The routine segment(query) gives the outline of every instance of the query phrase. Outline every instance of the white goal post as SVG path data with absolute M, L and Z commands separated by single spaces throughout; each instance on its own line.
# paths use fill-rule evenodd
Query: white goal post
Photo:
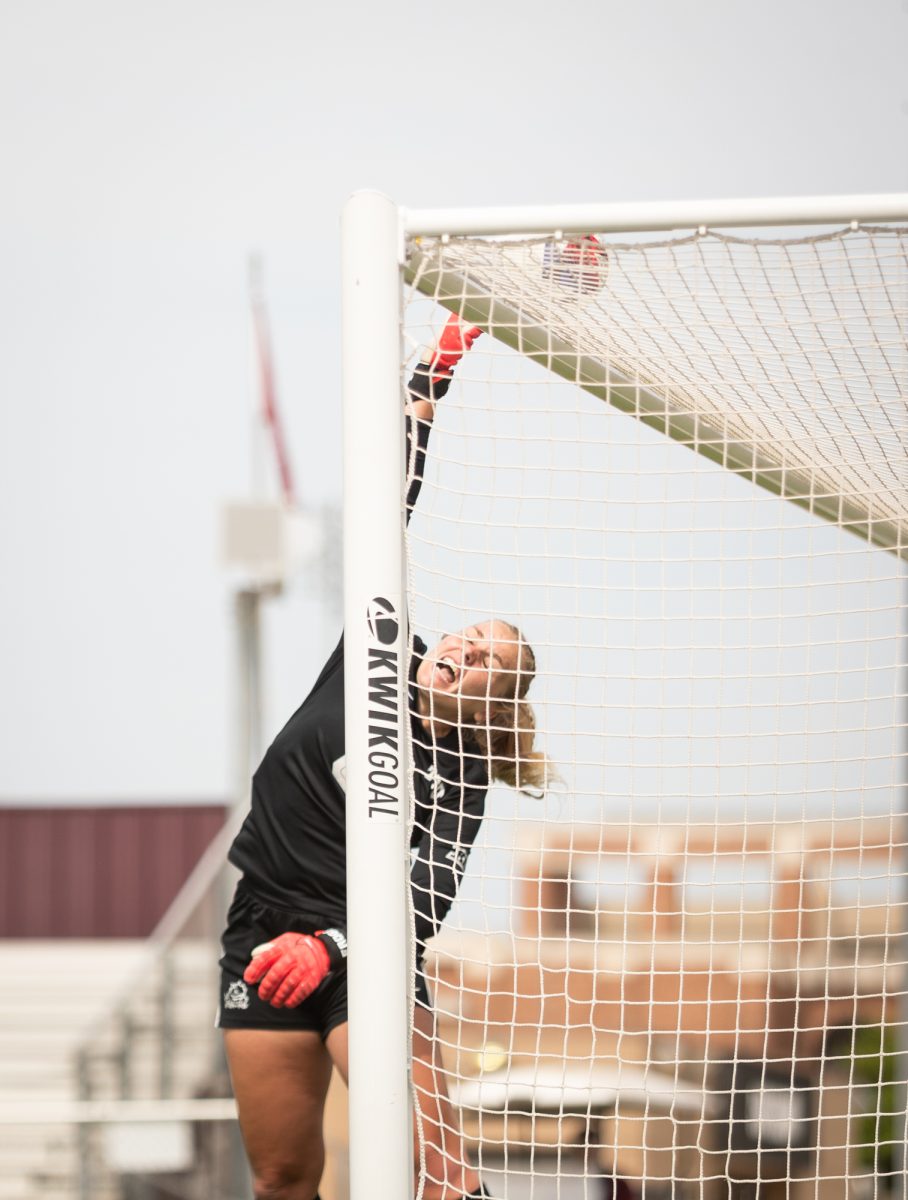
M 651 961 L 650 997 L 641 1028 L 613 1030 L 646 1051 L 616 1084 L 606 1071 L 583 1084 L 585 1156 L 614 1180 L 638 1169 L 605 1095 L 642 1097 L 641 1129 L 659 1109 L 649 1078 L 671 1078 L 674 1140 L 656 1166 L 654 1118 L 639 1151 L 641 1189 L 674 1186 L 676 1171 L 701 1171 L 700 1189 L 724 1176 L 719 1161 L 751 1162 L 733 1139 L 691 1168 L 677 1131 L 685 1101 L 699 1107 L 699 1128 L 751 1130 L 753 1158 L 815 1183 L 851 1171 L 858 1109 L 869 1093 L 842 1067 L 841 1145 L 814 1144 L 810 1166 L 780 1165 L 758 1131 L 795 1127 L 792 1103 L 764 1055 L 756 1112 L 707 1117 L 717 1089 L 711 1075 L 693 1097 L 687 1053 L 665 1051 L 654 966 L 676 954 L 679 1009 L 690 962 L 719 961 L 718 908 L 710 909 L 710 935 L 695 934 L 697 869 L 708 863 L 712 888 L 763 889 L 758 911 L 735 899 L 729 921 L 795 956 L 766 964 L 766 1040 L 786 1010 L 806 1012 L 822 992 L 826 1007 L 816 1053 L 824 1060 L 835 1029 L 833 976 L 877 971 L 854 1005 L 870 994 L 897 1040 L 893 1142 L 905 1136 L 906 972 L 904 785 L 904 632 L 892 612 L 903 601 L 908 520 L 908 195 L 459 210 L 405 210 L 374 191 L 350 198 L 343 214 L 344 572 L 351 1200 L 397 1200 L 412 1193 L 410 1057 L 412 986 L 408 668 L 413 605 L 441 626 L 452 610 L 526 618 L 558 682 L 543 697 L 542 744 L 569 747 L 577 769 L 554 754 L 570 798 L 546 810 L 519 809 L 512 842 L 473 851 L 493 863 L 464 903 L 529 913 L 537 925 L 506 928 L 509 916 L 456 926 L 465 950 L 440 950 L 432 970 L 455 1033 L 440 1035 L 447 1063 L 477 1049 L 474 1071 L 455 1066 L 450 1086 L 461 1111 L 474 1116 L 473 1146 L 496 1145 L 504 1172 L 522 1144 L 507 1110 L 540 1119 L 544 1073 L 498 1070 L 503 1023 L 479 980 L 513 979 L 517 1025 L 522 974 L 566 942 L 564 978 L 588 980 L 590 1015 L 627 1006 L 641 953 Z M 428 521 L 404 536 L 406 370 L 446 309 L 483 328 L 482 358 L 464 360 L 469 397 L 436 433 L 451 476 L 429 480 Z M 727 967 L 696 969 L 706 977 L 703 1030 L 678 1024 L 673 1036 L 721 1040 L 719 985 Z M 612 669 L 641 715 L 609 695 L 597 709 L 596 688 Z M 721 797 L 735 813 L 722 851 L 689 849 L 723 827 Z M 734 992 L 744 1012 L 744 981 L 765 968 L 744 965 L 749 934 L 743 931 Z M 573 945 L 574 896 L 593 896 L 578 948 Z M 615 814 L 609 841 L 590 817 L 597 794 Z M 375 681 L 397 700 L 396 716 L 375 713 Z M 675 595 L 691 605 L 689 632 L 665 606 Z M 834 1122 L 820 1082 L 810 1120 Z M 570 1051 L 556 1093 L 577 1096 Z M 486 1012 L 482 1028 L 462 1036 L 469 1003 Z M 709 621 L 740 642 L 709 645 Z M 626 901 L 639 874 L 648 909 Z M 856 901 L 829 900 L 846 875 Z M 580 397 L 561 425 L 562 388 Z M 645 753 L 617 750 L 617 739 L 646 743 Z M 852 929 L 840 913 L 874 909 Z M 696 515 L 708 501 L 727 524 Z M 527 1142 L 527 1178 L 542 1151 Z M 714 578 L 717 602 L 696 610 Z M 617 999 L 607 1001 L 604 976 L 614 976 Z M 549 917 L 563 898 L 568 923 Z M 716 819 L 706 811 L 715 779 Z M 728 551 L 727 569 L 706 561 Z M 801 629 L 794 646 L 778 630 Z M 487 448 L 469 462 L 471 440 Z M 772 631 L 752 638 L 747 622 Z M 519 396 L 531 397 L 524 425 Z M 574 554 L 582 568 L 558 568 Z

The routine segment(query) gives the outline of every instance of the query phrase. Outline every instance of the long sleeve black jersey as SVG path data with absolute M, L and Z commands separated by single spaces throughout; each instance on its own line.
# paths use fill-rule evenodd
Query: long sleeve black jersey
M 344 646 L 342 637 L 307 698 L 275 738 L 253 778 L 251 810 L 231 848 L 229 860 L 242 871 L 247 885 L 267 905 L 285 909 L 324 926 L 346 926 L 344 689 Z M 484 759 L 477 744 L 455 728 L 443 740 L 430 736 L 417 713 L 416 669 L 427 647 L 415 638 L 410 668 L 409 699 L 414 796 L 411 884 L 419 950 L 436 931 L 451 906 L 482 819 L 489 780 Z M 413 506 L 421 483 L 429 426 L 421 423 L 410 444 L 410 482 L 407 496 L 408 512 Z M 418 374 L 409 386 L 418 395 L 427 395 L 428 376 Z M 439 399 L 447 384 L 435 384 L 434 397 Z

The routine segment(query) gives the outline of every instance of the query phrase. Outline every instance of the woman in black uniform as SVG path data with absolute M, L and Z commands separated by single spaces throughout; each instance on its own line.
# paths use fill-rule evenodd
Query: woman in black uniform
M 253 779 L 251 810 L 228 855 L 242 873 L 224 934 L 219 1024 L 222 1029 L 245 1143 L 259 1200 L 314 1200 L 323 1167 L 322 1117 L 332 1062 L 347 1079 L 346 942 L 343 637 L 310 693 L 269 748 Z M 547 761 L 534 747 L 534 713 L 524 698 L 536 670 L 532 649 L 512 624 L 488 619 L 444 638 L 430 651 L 415 638 L 409 687 L 415 803 L 411 883 L 416 926 L 417 982 L 412 1072 L 422 1120 L 426 1200 L 451 1200 L 487 1194 L 467 1161 L 445 1089 L 422 967 L 425 941 L 437 931 L 454 898 L 483 815 L 486 790 L 493 779 L 535 792 L 545 786 Z M 451 316 L 437 346 L 411 379 L 407 437 L 412 451 L 408 510 L 418 495 L 435 403 L 447 390 L 454 367 L 481 332 Z

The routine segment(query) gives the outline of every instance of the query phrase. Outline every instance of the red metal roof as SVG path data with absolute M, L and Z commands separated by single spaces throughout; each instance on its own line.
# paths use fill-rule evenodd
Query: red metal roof
M 0 938 L 73 937 L 143 937 L 149 934 L 226 818 L 226 805 L 191 805 L 68 807 L 0 807 Z

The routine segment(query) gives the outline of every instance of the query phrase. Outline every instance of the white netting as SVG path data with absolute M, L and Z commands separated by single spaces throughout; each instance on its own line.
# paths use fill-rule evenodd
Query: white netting
M 908 503 L 908 478 L 903 468 L 908 448 L 905 415 L 908 242 L 902 230 L 867 228 L 805 239 L 774 241 L 734 238 L 714 232 L 670 241 L 607 244 L 596 263 L 572 263 L 569 247 L 529 242 L 452 241 L 438 244 L 419 258 L 417 283 L 469 301 L 490 295 L 514 310 L 499 323 L 513 326 L 515 340 L 525 340 L 532 326 L 545 331 L 542 359 L 557 346 L 566 347 L 567 376 L 612 382 L 629 381 L 633 392 L 623 403 L 660 425 L 674 421 L 673 435 L 730 464 L 763 475 L 765 482 L 829 516 L 880 523 L 903 548 L 908 540 L 903 523 Z
M 601 238 L 605 255 L 579 261 L 569 243 L 453 239 L 422 244 L 411 253 L 404 374 L 447 317 L 434 298 L 494 327 L 465 358 L 435 418 L 424 485 L 407 535 L 411 624 L 426 641 L 494 616 L 515 622 L 535 650 L 539 673 L 530 691 L 542 746 L 558 766 L 562 782 L 542 801 L 494 786 L 461 889 L 428 958 L 438 1022 L 435 1036 L 455 1108 L 434 1116 L 463 1130 L 492 1195 L 513 1197 L 720 1196 L 735 1194 L 852 1195 L 892 1181 L 904 1146 L 908 996 L 904 800 L 903 607 L 908 519 L 908 264 L 905 229 L 859 229 L 816 238 L 773 240 L 705 236 L 627 243 Z M 430 1120 L 427 1077 L 415 1081 Z

